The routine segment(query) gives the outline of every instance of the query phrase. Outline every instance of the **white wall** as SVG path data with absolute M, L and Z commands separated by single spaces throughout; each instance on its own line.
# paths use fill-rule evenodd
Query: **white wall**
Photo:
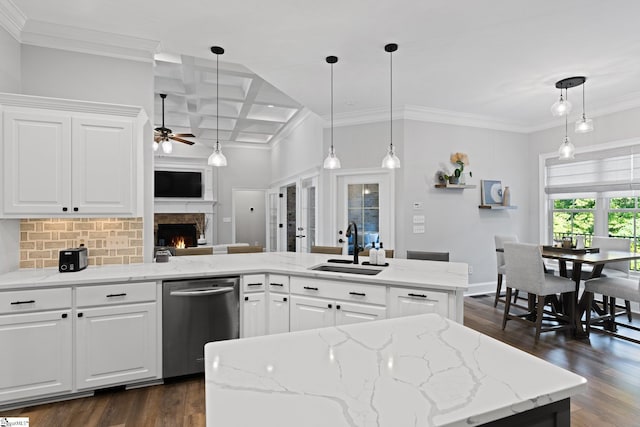
M 223 152 L 227 158 L 228 167 L 218 168 L 218 196 L 217 211 L 214 228 L 214 243 L 232 243 L 232 222 L 224 222 L 224 218 L 232 219 L 232 189 L 267 189 L 270 181 L 270 151 L 266 148 L 242 148 L 223 146 Z
M 266 192 L 263 190 L 233 190 L 233 195 L 234 215 L 233 219 L 235 228 L 235 241 L 239 243 L 247 243 L 266 248 Z
M 569 136 L 578 153 L 584 147 L 633 139 L 640 139 L 640 108 L 633 109 L 599 117 L 593 118 L 594 131 L 586 134 L 577 134 L 573 132 L 574 123 L 577 117 L 571 117 L 569 121 Z M 565 130 L 563 122 L 557 127 L 529 134 L 529 168 L 531 172 L 531 178 L 529 188 L 531 210 L 532 216 L 531 225 L 535 232 L 535 241 L 539 240 L 541 233 L 539 225 L 540 221 L 540 208 L 539 195 L 541 190 L 539 186 L 539 154 L 557 153 L 558 148 L 563 140 Z
M 299 124 L 285 137 L 277 143 L 276 143 L 271 151 L 271 182 L 273 183 L 288 179 L 296 175 L 315 167 L 321 166 L 324 158 L 326 154 L 323 148 L 323 121 L 320 117 L 313 113 L 309 112 L 305 119 Z
M 0 52 L 2 52 L 2 59 L 0 62 L 0 92 L 15 93 L 20 93 L 20 44 L 7 32 L 0 25 Z M 19 262 L 19 220 L 4 220 L 0 219 L 0 254 L 0 273 L 10 271 L 18 268 Z M 2 185 L 2 176 L 0 173 L 0 188 Z
M 153 67 L 151 63 L 133 61 L 27 45 L 23 45 L 21 51 L 21 60 L 22 90 L 24 94 L 129 105 L 142 106 L 150 118 L 154 117 Z M 145 261 L 150 262 L 153 256 L 153 165 L 152 138 L 152 125 L 149 121 L 144 127 L 143 148 L 144 155 L 137 166 L 143 168 L 144 184 L 144 235 Z

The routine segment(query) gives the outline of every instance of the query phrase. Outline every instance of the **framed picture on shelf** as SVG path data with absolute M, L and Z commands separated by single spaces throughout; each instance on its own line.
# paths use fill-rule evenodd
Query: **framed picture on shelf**
M 481 205 L 501 205 L 503 201 L 503 192 L 502 185 L 500 180 L 481 180 Z

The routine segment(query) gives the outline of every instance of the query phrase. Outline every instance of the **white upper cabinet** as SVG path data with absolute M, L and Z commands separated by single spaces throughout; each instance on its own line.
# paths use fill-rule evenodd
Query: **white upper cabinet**
M 0 106 L 2 113 L 2 149 L 0 153 L 2 167 L 2 216 L 9 218 L 34 217 L 139 216 L 141 210 L 142 174 L 135 166 L 142 161 L 143 126 L 147 119 L 142 108 L 9 94 L 0 94 Z

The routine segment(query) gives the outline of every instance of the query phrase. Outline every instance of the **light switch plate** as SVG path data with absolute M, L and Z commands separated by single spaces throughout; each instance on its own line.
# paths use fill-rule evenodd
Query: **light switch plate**
M 226 223 L 230 223 L 231 221 L 231 217 L 223 217 L 223 222 Z
M 414 225 L 413 228 L 413 233 L 416 234 L 421 233 L 425 233 L 425 226 L 423 225 Z
M 413 218 L 413 223 L 416 224 L 424 224 L 425 222 L 425 216 L 423 215 L 414 215 Z
M 423 202 L 417 201 L 415 202 L 413 202 L 413 208 L 414 210 L 418 210 L 423 209 Z

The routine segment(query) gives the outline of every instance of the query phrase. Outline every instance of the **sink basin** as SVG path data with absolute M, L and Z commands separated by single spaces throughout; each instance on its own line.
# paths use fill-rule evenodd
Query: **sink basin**
M 381 272 L 381 269 L 368 268 L 364 268 L 352 266 L 332 265 L 322 264 L 317 266 L 309 268 L 312 270 L 319 271 L 324 271 L 340 273 L 344 273 L 364 275 L 375 275 Z

